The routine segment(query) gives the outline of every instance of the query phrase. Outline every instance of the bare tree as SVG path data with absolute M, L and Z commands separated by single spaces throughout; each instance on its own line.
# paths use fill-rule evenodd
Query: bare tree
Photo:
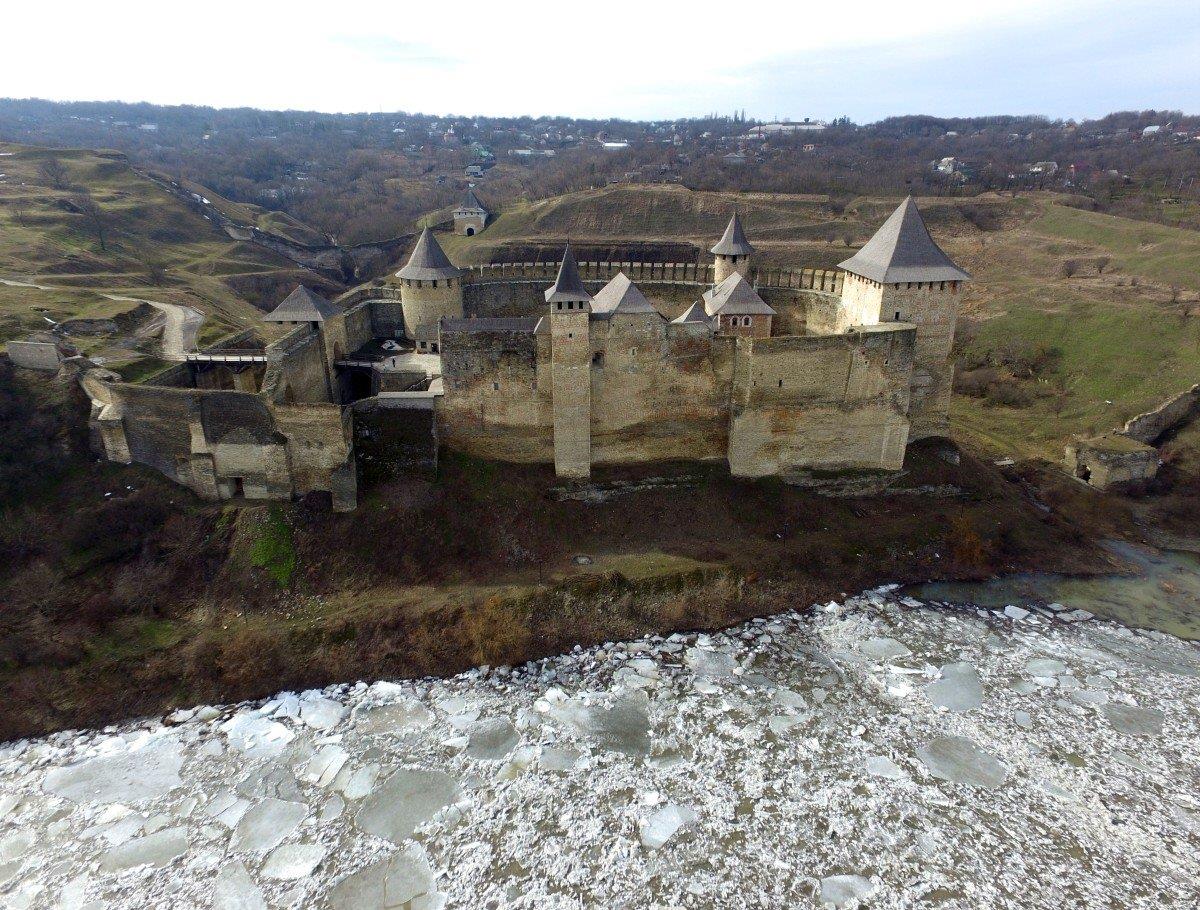
M 156 287 L 161 287 L 167 282 L 167 264 L 160 259 L 155 258 L 146 261 L 145 265 L 146 273 L 146 280 L 152 285 Z
M 27 199 L 14 199 L 9 205 L 13 220 L 16 224 L 24 226 L 29 224 L 31 207 Z
M 106 240 L 107 232 L 107 215 L 93 197 L 87 194 L 83 194 L 74 198 L 71 202 L 75 208 L 85 219 L 86 224 L 95 235 L 100 245 L 102 251 L 107 252 Z
M 49 157 L 42 160 L 38 167 L 37 171 L 39 178 L 55 189 L 67 189 L 69 185 L 69 171 L 60 159 L 56 157 Z

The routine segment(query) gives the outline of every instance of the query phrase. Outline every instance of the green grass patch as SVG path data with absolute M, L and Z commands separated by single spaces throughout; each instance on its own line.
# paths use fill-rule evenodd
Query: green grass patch
M 267 571 L 281 588 L 290 587 L 296 570 L 297 560 L 292 529 L 285 519 L 283 509 L 273 504 L 268 511 L 266 519 L 259 528 L 258 535 L 251 549 L 251 564 Z
M 1186 229 L 1091 212 L 1055 204 L 1044 205 L 1043 215 L 1031 222 L 1031 228 L 1040 234 L 1094 245 L 1111 254 L 1120 269 L 1171 285 L 1200 290 L 1200 232 Z

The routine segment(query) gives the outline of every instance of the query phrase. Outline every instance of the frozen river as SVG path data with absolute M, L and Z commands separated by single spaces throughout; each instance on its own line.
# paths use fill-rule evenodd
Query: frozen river
M 1200 648 L 1159 632 L 1137 632 L 1066 609 L 945 609 L 880 591 L 710 635 L 681 635 L 582 651 L 508 672 L 474 672 L 450 680 L 344 686 L 229 707 L 207 707 L 99 731 L 75 732 L 0 747 L 0 901 L 12 908 L 390 908 L 799 908 L 826 906 L 997 908 L 1194 908 L 1200 904 Z

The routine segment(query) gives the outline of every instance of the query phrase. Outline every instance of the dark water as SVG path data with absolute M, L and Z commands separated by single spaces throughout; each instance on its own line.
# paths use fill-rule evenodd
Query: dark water
M 918 599 L 975 605 L 999 610 L 1010 604 L 1019 605 L 1059 603 L 1071 608 L 1086 610 L 1098 616 L 1138 628 L 1156 629 L 1185 639 L 1200 639 L 1200 559 L 1190 554 L 1174 552 L 1148 552 L 1117 541 L 1107 545 L 1124 560 L 1137 567 L 1137 575 L 1077 578 L 1035 573 L 1006 576 L 979 583 L 932 583 L 913 587 L 909 591 Z

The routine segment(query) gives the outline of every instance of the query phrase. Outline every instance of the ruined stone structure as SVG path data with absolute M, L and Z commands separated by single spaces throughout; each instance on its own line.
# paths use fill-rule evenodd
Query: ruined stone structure
M 439 446 L 490 459 L 553 465 L 560 478 L 589 478 L 594 466 L 662 461 L 725 461 L 735 476 L 899 470 L 910 440 L 946 431 L 951 372 L 949 357 L 962 282 L 969 278 L 934 244 L 910 198 L 839 272 L 752 268 L 753 249 L 736 214 L 713 250 L 714 264 L 579 262 L 568 248 L 552 273 L 541 263 L 512 263 L 467 270 L 452 265 L 431 231 L 424 230 L 394 284 L 362 288 L 333 303 L 301 287 L 264 320 L 289 330 L 282 338 L 259 348 L 232 343 L 189 355 L 186 362 L 147 384 L 129 386 L 98 370 L 83 380 L 93 402 L 93 423 L 110 459 L 148 463 L 208 498 L 282 498 L 326 490 L 337 508 L 353 508 L 358 476 L 381 477 L 434 467 Z

